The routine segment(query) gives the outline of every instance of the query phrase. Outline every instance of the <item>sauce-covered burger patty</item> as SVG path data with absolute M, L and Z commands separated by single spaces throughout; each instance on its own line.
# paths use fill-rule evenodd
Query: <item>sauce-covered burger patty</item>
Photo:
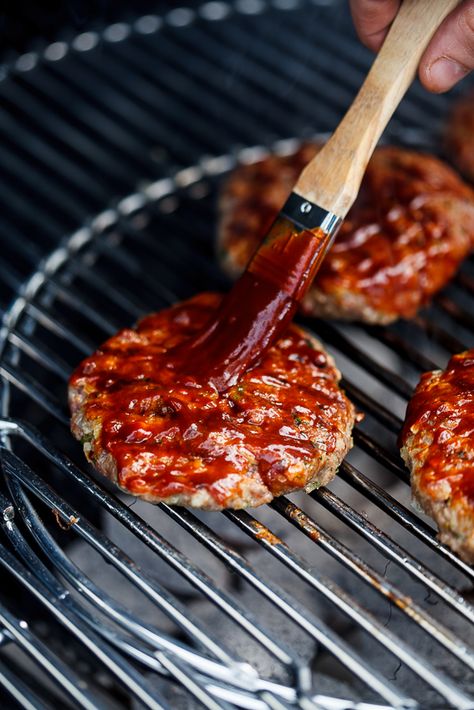
M 474 182 L 474 92 L 470 92 L 455 103 L 448 120 L 446 135 L 446 145 L 449 157 L 460 171 L 468 178 Z
M 474 244 L 474 193 L 451 169 L 435 157 L 395 147 L 381 147 L 376 150 L 368 166 L 358 199 L 349 213 L 302 306 L 308 314 L 378 323 L 388 323 L 400 317 L 409 318 L 430 301 L 431 297 L 447 283 Z M 306 145 L 290 157 L 271 156 L 257 163 L 238 167 L 227 180 L 221 192 L 218 235 L 220 259 L 226 271 L 233 276 L 240 274 L 288 196 L 298 175 L 318 149 L 316 145 Z
M 73 434 L 83 443 L 85 454 L 98 470 L 118 484 L 123 490 L 152 502 L 165 502 L 215 510 L 258 506 L 281 494 L 297 489 L 311 490 L 330 481 L 351 445 L 351 432 L 355 417 L 354 408 L 338 386 L 340 375 L 331 358 L 316 339 L 299 327 L 291 325 L 285 334 L 238 383 L 222 394 L 209 385 L 184 377 L 177 380 L 175 372 L 166 365 L 166 353 L 172 347 L 184 342 L 201 329 L 219 305 L 222 296 L 209 293 L 200 295 L 142 320 L 135 329 L 124 329 L 104 343 L 98 351 L 82 362 L 71 377 L 69 391 Z
M 413 494 L 427 513 L 432 516 L 439 526 L 441 541 L 448 545 L 469 563 L 474 563 L 474 348 L 451 358 L 445 371 L 435 371 L 423 375 L 408 408 L 405 422 L 401 437 L 401 455 L 410 469 Z

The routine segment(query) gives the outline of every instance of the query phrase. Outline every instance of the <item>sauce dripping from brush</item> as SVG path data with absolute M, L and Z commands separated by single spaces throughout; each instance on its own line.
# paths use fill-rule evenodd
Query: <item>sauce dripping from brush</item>
M 254 255 L 244 273 L 223 300 L 217 312 L 199 334 L 182 346 L 169 353 L 167 366 L 175 371 L 178 377 L 191 376 L 202 382 L 209 382 L 221 393 L 236 383 L 239 377 L 260 358 L 285 329 L 295 314 L 298 304 L 307 291 L 326 252 L 330 237 L 319 227 L 312 230 L 299 230 L 289 219 L 278 217 L 263 243 Z

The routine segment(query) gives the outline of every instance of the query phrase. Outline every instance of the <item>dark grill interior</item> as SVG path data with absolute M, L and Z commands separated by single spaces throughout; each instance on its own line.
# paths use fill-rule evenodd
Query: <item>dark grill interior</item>
M 289 0 L 241 0 L 233 6 L 213 1 L 191 10 L 180 8 L 62 40 L 14 60 L 0 84 L 0 163 L 5 174 L 0 199 L 3 250 L 0 255 L 1 295 L 5 312 L 2 350 L 3 524 L 0 557 L 6 593 L 0 605 L 0 679 L 2 707 L 165 707 L 322 708 L 431 707 L 474 708 L 472 570 L 438 542 L 430 521 L 410 508 L 408 475 L 398 456 L 396 440 L 407 399 L 421 371 L 446 364 L 449 354 L 473 346 L 474 263 L 468 260 L 451 286 L 414 321 L 384 329 L 305 320 L 337 357 L 349 397 L 368 415 L 355 431 L 355 446 L 333 484 L 308 496 L 299 494 L 254 511 L 203 514 L 163 505 L 155 507 L 121 496 L 86 468 L 80 448 L 69 435 L 65 384 L 74 365 L 117 329 L 198 290 L 225 289 L 228 285 L 216 266 L 213 242 L 216 194 L 223 176 L 238 161 L 255 161 L 267 148 L 290 152 L 300 139 L 332 130 L 362 79 L 371 58 L 352 36 L 345 5 Z M 393 120 L 387 139 L 441 152 L 439 130 L 452 97 L 431 97 L 415 85 Z

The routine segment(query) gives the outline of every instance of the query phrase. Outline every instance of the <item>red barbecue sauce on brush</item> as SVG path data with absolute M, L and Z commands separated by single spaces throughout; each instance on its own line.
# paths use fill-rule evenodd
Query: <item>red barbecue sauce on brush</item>
M 177 375 L 170 365 L 170 354 L 175 346 L 185 347 L 218 311 L 222 297 L 216 294 L 200 294 L 189 301 L 143 319 L 135 330 L 127 329 L 110 338 L 97 352 L 82 363 L 71 378 L 71 385 L 77 387 L 83 377 L 89 394 L 83 413 L 88 419 L 100 421 L 102 425 L 100 446 L 115 458 L 119 477 L 117 483 L 132 493 L 140 495 L 149 491 L 162 498 L 205 485 L 212 485 L 212 496 L 221 503 L 226 500 L 229 485 L 248 469 L 248 460 L 252 456 L 262 478 L 275 496 L 287 487 L 289 478 L 297 485 L 302 468 L 282 474 L 282 461 L 308 463 L 314 460 L 315 445 L 311 427 L 321 430 L 319 449 L 330 454 L 334 450 L 339 436 L 338 426 L 347 414 L 346 398 L 338 388 L 334 368 L 298 327 L 290 325 L 276 345 L 265 353 L 257 363 L 240 377 L 238 382 L 222 393 L 194 376 Z M 192 451 L 200 450 L 203 456 L 188 457 L 192 442 Z M 219 487 L 226 477 L 225 488 Z
M 299 302 L 307 291 L 324 257 L 327 235 L 320 229 L 299 231 L 289 220 L 279 217 L 249 263 L 247 269 L 224 298 L 219 309 L 196 337 L 169 353 L 167 366 L 174 369 L 177 377 L 193 374 L 202 382 L 210 382 L 220 393 L 237 382 L 240 375 L 256 362 L 285 329 L 295 314 Z
M 426 458 L 421 469 L 419 488 L 426 493 L 439 482 L 447 480 L 450 486 L 450 500 L 452 505 L 458 500 L 468 499 L 470 505 L 474 504 L 474 458 L 472 454 L 474 438 L 474 348 L 451 358 L 445 372 L 431 382 L 432 373 L 424 373 L 408 406 L 405 422 L 400 439 L 403 445 L 409 435 L 425 429 L 429 439 L 426 443 L 428 449 L 421 452 Z

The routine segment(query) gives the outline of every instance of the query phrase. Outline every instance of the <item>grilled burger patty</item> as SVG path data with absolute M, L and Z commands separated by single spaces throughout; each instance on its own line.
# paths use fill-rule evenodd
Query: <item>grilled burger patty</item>
M 203 326 L 220 303 L 221 295 L 206 293 L 145 318 L 133 329 L 124 329 L 111 338 L 95 353 L 81 363 L 70 379 L 69 398 L 72 415 L 72 432 L 83 444 L 86 457 L 102 473 L 127 492 L 153 502 L 162 502 L 211 509 L 254 507 L 269 502 L 273 497 L 301 488 L 309 491 L 330 481 L 352 443 L 351 432 L 355 417 L 354 408 L 338 386 L 340 375 L 332 359 L 317 340 L 301 328 L 291 325 L 285 334 L 238 383 L 223 394 L 190 378 L 177 381 L 175 373 L 164 365 L 167 350 L 189 338 Z
M 470 180 L 474 182 L 474 93 L 473 91 L 456 102 L 449 118 L 446 133 L 446 138 L 447 150 L 451 159 L 458 169 Z
M 408 406 L 406 418 L 400 441 L 402 456 L 410 470 L 413 495 L 425 512 L 432 516 L 438 525 L 442 542 L 449 546 L 467 562 L 474 563 L 474 348 L 451 358 L 445 371 L 435 371 L 423 375 L 413 397 Z
M 385 324 L 402 317 L 411 318 L 453 276 L 459 264 L 469 253 L 474 242 L 474 192 L 448 167 L 435 157 L 399 148 L 381 147 L 376 150 L 368 166 L 357 201 L 351 210 L 302 305 L 307 314 Z M 223 186 L 220 198 L 218 237 L 220 260 L 225 270 L 234 278 L 242 271 L 286 199 L 298 175 L 319 148 L 308 143 L 290 157 L 271 156 L 257 163 L 238 167 Z

